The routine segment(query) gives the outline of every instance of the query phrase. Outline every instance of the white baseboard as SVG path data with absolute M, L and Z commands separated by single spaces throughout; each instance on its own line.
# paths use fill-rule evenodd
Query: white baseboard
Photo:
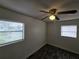
M 44 43 L 37 47 L 37 49 L 36 49 L 27 55 L 26 58 L 27 58 L 37 51 L 47 43 L 45 41 Z
M 67 51 L 69 51 L 76 54 L 79 54 L 78 52 L 70 50 L 70 49 L 62 47 L 62 46 L 57 45 L 49 43 L 48 44 L 62 49 L 63 49 Z

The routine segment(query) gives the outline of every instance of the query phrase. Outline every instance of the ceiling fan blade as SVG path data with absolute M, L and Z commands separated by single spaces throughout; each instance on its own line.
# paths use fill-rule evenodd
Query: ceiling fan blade
M 63 11 L 57 13 L 59 14 L 73 14 L 77 12 L 77 10 L 70 10 L 68 11 Z
M 59 17 L 55 16 L 57 20 L 60 20 Z
M 40 10 L 40 12 L 46 13 L 50 13 L 49 12 L 42 10 Z
M 49 16 L 45 16 L 45 17 L 40 20 L 43 20 L 45 19 Z

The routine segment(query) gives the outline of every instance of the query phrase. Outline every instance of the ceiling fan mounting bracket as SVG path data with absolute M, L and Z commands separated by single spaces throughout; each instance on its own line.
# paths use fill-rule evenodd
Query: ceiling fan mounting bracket
M 49 13 L 54 14 L 56 13 L 57 9 L 51 9 L 50 8 Z

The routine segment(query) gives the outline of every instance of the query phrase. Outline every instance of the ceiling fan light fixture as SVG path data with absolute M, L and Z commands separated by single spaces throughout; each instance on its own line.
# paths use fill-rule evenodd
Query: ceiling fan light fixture
M 52 15 L 50 16 L 49 17 L 50 20 L 55 20 L 56 16 L 55 18 L 55 15 Z

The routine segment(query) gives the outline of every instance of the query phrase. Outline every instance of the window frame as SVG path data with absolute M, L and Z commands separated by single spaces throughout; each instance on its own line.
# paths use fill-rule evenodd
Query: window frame
M 77 27 L 79 26 L 75 25 L 61 25 L 60 29 L 61 27 L 60 31 L 60 35 L 63 37 L 75 38 L 77 38 L 77 34 L 78 36 L 77 31 Z M 75 32 L 75 36 L 71 37 L 73 36 L 68 36 L 62 35 L 62 31 L 63 33 L 62 28 L 64 26 L 76 26 L 76 31 L 74 31 Z M 73 32 L 73 31 L 70 31 L 69 29 L 69 32 Z M 67 31 L 63 31 L 65 32 L 67 33 L 68 31 L 66 32 Z
M 13 40 L 15 41 L 8 42 L 1 44 L 0 43 L 0 47 L 8 45 L 15 43 L 17 43 L 24 40 L 25 35 L 24 37 L 25 26 L 24 23 L 15 21 L 11 21 L 5 20 L 0 20 L 0 21 L 9 22 L 15 23 L 19 23 L 23 24 L 22 37 L 23 39 Z M 14 31 L 16 30 L 12 31 L 2 31 L 3 32 L 22 32 L 20 31 L 16 31 L 18 30 Z M 1 32 L 1 31 L 0 31 L 0 32 Z

